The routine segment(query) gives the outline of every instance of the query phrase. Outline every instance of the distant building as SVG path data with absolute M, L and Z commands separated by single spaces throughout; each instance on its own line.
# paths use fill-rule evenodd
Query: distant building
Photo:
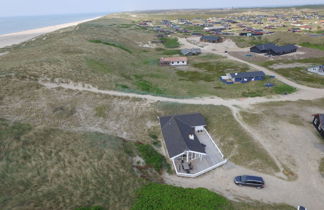
M 197 55 L 201 54 L 201 49 L 199 48 L 193 48 L 191 49 L 182 49 L 181 52 L 182 55 L 189 56 Z
M 324 65 L 320 65 L 318 66 L 314 66 L 307 69 L 308 71 L 314 73 L 324 76 Z
M 264 80 L 266 75 L 265 74 L 263 71 L 256 71 L 254 72 L 246 72 L 232 73 L 228 73 L 224 76 L 221 76 L 220 80 L 226 83 L 226 84 L 243 83 L 247 83 L 251 81 L 262 80 Z
M 188 64 L 188 60 L 187 57 L 170 57 L 166 58 L 161 58 L 160 61 L 160 65 L 165 66 L 165 65 L 174 66 L 181 66 L 186 65 Z
M 201 42 L 218 43 L 223 41 L 224 40 L 220 37 L 216 36 L 202 36 L 200 39 Z
M 314 127 L 315 127 L 322 137 L 324 137 L 324 114 L 314 114 L 313 117 L 314 115 L 313 123 Z
M 259 53 L 265 53 L 269 55 L 282 55 L 294 52 L 296 52 L 298 48 L 294 45 L 290 45 L 278 46 L 272 43 L 269 43 L 265 44 L 257 45 L 255 46 L 250 48 L 250 52 Z

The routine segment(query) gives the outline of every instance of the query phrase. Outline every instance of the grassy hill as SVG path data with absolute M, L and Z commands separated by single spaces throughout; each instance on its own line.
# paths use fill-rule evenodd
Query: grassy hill
M 226 85 L 219 80 L 220 76 L 227 73 L 250 70 L 248 66 L 217 56 L 205 55 L 189 58 L 190 66 L 178 68 L 159 65 L 159 58 L 169 56 L 176 56 L 179 52 L 178 47 L 170 51 L 167 47 L 177 47 L 176 38 L 167 38 L 166 46 L 159 44 L 152 44 L 151 41 L 158 40 L 155 32 L 138 27 L 131 19 L 126 19 L 107 17 L 41 36 L 34 40 L 7 49 L 10 53 L 0 57 L 1 66 L 0 76 L 13 74 L 16 78 L 36 80 L 40 78 L 70 80 L 81 83 L 94 85 L 101 89 L 106 89 L 174 97 L 190 97 L 212 95 L 229 98 L 239 97 L 273 95 L 277 93 L 273 89 L 264 87 L 264 83 L 270 81 L 259 81 L 242 85 Z M 280 84 L 277 80 L 273 79 L 273 83 Z

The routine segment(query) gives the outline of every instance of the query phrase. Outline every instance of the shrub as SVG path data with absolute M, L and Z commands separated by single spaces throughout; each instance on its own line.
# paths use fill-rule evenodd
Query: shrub
M 165 157 L 156 151 L 151 145 L 145 144 L 136 144 L 137 148 L 142 158 L 143 158 L 147 165 L 151 166 L 152 167 L 158 172 L 160 172 L 163 168 L 169 170 L 170 168 L 169 164 L 166 161 Z

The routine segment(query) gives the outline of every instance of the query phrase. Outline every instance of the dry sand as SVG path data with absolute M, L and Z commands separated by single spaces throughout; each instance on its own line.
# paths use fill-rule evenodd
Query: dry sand
M 97 18 L 93 18 L 74 22 L 57 25 L 45 27 L 29 30 L 13 33 L 0 35 L 0 48 L 7 47 L 12 45 L 21 43 L 29 40 L 41 35 L 55 31 L 64 28 L 78 25 L 79 24 L 90 21 L 100 18 L 101 17 L 95 17 Z

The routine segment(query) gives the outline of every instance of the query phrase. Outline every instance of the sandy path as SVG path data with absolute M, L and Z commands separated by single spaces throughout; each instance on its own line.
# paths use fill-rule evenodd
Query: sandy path
M 27 41 L 41 35 L 55 31 L 64 28 L 78 25 L 79 24 L 90 21 L 100 18 L 101 17 L 97 17 L 95 18 L 87 19 L 85 20 L 68 23 L 57 25 L 40 28 L 36 29 L 28 30 L 20 32 L 7 34 L 0 35 L 0 48 L 7 47 L 15 44 L 19 44 L 23 42 Z
M 254 104 L 270 102 L 287 101 L 310 100 L 324 98 L 324 91 L 320 89 L 300 90 L 295 93 L 287 95 L 277 95 L 270 97 L 257 97 L 251 98 L 229 99 L 225 99 L 214 96 L 210 97 L 202 97 L 183 99 L 170 98 L 158 96 L 148 95 L 144 95 L 133 93 L 129 93 L 110 90 L 101 90 L 97 88 L 90 85 L 70 82 L 71 83 L 58 83 L 46 81 L 39 81 L 39 83 L 48 88 L 56 88 L 61 87 L 67 89 L 97 93 L 105 94 L 114 96 L 131 97 L 139 98 L 148 100 L 154 102 L 160 101 L 165 102 L 171 102 L 187 104 L 213 105 L 221 105 L 229 107 L 238 106 L 245 108 L 247 108 Z

